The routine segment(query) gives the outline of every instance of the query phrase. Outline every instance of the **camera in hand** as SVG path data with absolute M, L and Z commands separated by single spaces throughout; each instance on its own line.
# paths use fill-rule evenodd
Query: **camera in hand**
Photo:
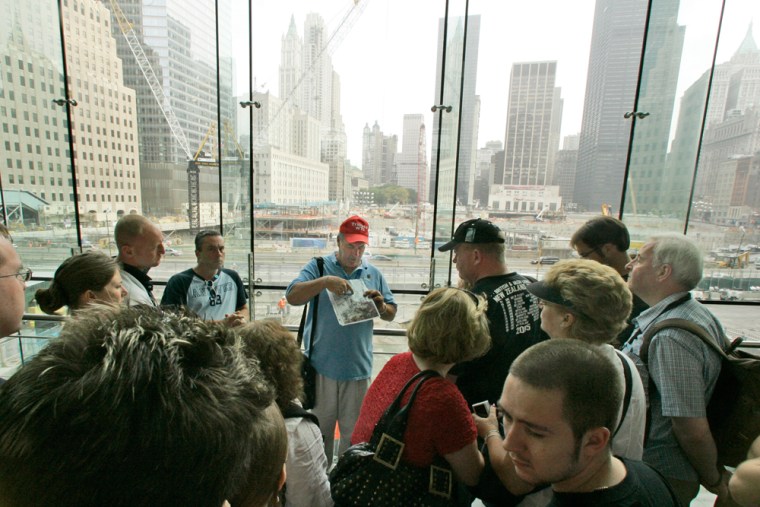
M 472 405 L 473 412 L 477 415 L 482 418 L 488 418 L 490 411 L 490 404 L 488 400 L 479 402 Z

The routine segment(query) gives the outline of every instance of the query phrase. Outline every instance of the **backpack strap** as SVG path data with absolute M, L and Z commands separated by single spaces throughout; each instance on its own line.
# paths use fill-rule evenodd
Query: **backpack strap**
M 711 335 L 701 326 L 685 319 L 674 318 L 672 319 L 667 319 L 657 322 L 649 327 L 642 337 L 642 343 L 639 356 L 644 363 L 648 363 L 648 350 L 651 340 L 656 333 L 666 328 L 675 328 L 687 331 L 695 335 L 723 359 L 727 359 L 727 355 L 723 348 L 736 348 L 734 344 L 729 345 L 725 336 L 721 333 L 720 339 L 722 346 L 716 344 Z
M 312 339 L 310 345 L 310 352 L 308 358 L 312 355 L 314 348 L 314 341 L 318 312 L 319 293 L 314 299 L 312 304 L 314 309 L 313 314 L 311 330 L 311 335 Z M 308 302 L 304 307 L 297 335 L 297 342 L 299 349 L 301 346 L 303 341 L 303 337 L 306 319 L 308 311 Z M 318 267 L 319 277 L 324 276 L 324 260 L 321 256 L 315 258 Z
M 625 390 L 621 415 L 621 417 L 617 427 L 613 433 L 612 437 L 615 437 L 621 428 L 629 407 L 632 395 L 632 383 L 633 379 L 630 366 L 625 358 L 623 353 L 618 350 L 616 350 L 617 355 L 623 366 L 623 370 L 625 379 Z

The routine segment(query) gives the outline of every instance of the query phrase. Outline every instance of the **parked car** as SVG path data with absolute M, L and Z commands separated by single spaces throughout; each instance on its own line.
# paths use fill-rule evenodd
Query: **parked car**
M 379 254 L 375 254 L 377 255 L 372 256 L 371 260 L 374 261 L 390 261 L 394 260 L 390 257 L 385 255 Z
M 531 264 L 544 264 L 549 265 L 557 263 L 560 259 L 558 257 L 552 256 L 543 256 L 538 259 L 531 260 Z
M 182 255 L 182 252 L 173 248 L 169 247 L 165 247 L 165 255 L 170 256 L 178 256 Z

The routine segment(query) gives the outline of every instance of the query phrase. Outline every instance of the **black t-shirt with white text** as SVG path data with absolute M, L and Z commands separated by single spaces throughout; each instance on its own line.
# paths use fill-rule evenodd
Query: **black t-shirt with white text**
M 537 298 L 526 290 L 526 286 L 532 281 L 527 278 L 514 272 L 507 274 L 488 277 L 478 280 L 472 288 L 472 292 L 486 295 L 488 299 L 487 315 L 492 342 L 491 349 L 482 357 L 456 365 L 450 373 L 457 376 L 456 383 L 469 405 L 486 400 L 494 403 L 500 398 L 504 382 L 514 359 L 527 348 L 549 338 L 540 328 L 540 311 Z

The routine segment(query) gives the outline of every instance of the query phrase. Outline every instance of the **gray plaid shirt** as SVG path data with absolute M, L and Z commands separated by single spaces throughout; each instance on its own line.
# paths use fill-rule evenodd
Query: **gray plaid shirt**
M 671 417 L 706 417 L 706 406 L 714 389 L 721 368 L 721 358 L 697 337 L 687 331 L 668 327 L 657 333 L 651 340 L 648 351 L 648 369 L 651 382 L 649 394 L 651 418 L 647 441 L 644 452 L 644 461 L 655 467 L 666 477 L 687 481 L 698 481 L 698 475 L 679 445 L 672 430 Z M 633 321 L 636 327 L 634 334 L 641 330 L 638 338 L 624 348 L 627 352 L 638 355 L 641 345 L 641 340 L 648 327 L 659 321 L 674 318 L 686 319 L 703 327 L 714 337 L 723 336 L 721 323 L 698 301 L 691 299 L 665 312 L 666 307 L 687 294 L 679 293 L 669 296 L 642 313 Z

